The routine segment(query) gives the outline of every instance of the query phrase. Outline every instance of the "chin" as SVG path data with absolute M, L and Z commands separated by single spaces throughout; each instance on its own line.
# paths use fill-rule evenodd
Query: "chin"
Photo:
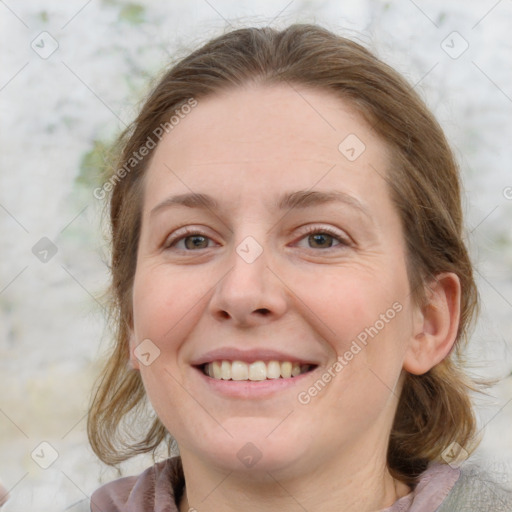
M 250 477 L 267 481 L 270 475 L 288 475 L 289 471 L 300 472 L 300 466 L 307 458 L 307 451 L 306 443 L 312 439 L 310 435 L 305 438 L 294 434 L 282 426 L 275 428 L 280 422 L 269 418 L 262 419 L 254 418 L 237 418 L 223 424 L 232 437 L 224 432 L 218 434 L 223 437 L 210 438 L 206 444 L 202 443 L 200 447 L 196 445 L 196 451 L 203 462 L 207 462 L 222 472 L 231 472 L 241 475 L 245 474 Z M 255 427 L 254 422 L 260 424 Z

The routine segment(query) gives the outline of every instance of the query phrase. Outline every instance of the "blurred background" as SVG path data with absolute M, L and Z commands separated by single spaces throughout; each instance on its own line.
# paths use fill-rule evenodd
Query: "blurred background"
M 464 178 L 467 239 L 475 262 L 482 301 L 482 314 L 470 344 L 469 361 L 473 375 L 500 379 L 487 396 L 475 397 L 483 441 L 473 458 L 510 480 L 512 471 L 512 134 L 511 1 L 396 0 L 322 1 L 290 0 L 255 1 L 215 0 L 168 1 L 78 0 L 69 1 L 5 0 L 0 1 L 0 157 L 0 480 L 12 496 L 3 510 L 10 512 L 60 510 L 85 497 L 97 487 L 121 474 L 99 463 L 88 446 L 85 431 L 85 418 L 91 387 L 110 340 L 101 297 L 108 283 L 108 249 L 101 221 L 103 205 L 94 196 L 106 146 L 131 121 L 151 83 L 169 63 L 227 29 L 250 25 L 271 25 L 277 28 L 296 22 L 315 22 L 364 44 L 405 75 L 435 113 L 456 152 Z M 139 457 L 120 468 L 123 474 L 137 473 L 153 462 L 147 457 Z

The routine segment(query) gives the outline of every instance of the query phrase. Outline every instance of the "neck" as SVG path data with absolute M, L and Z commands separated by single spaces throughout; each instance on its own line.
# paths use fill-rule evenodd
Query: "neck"
M 306 510 L 321 510 L 327 512 L 372 512 L 389 507 L 398 499 L 411 491 L 406 485 L 392 478 L 386 466 L 385 461 L 379 460 L 374 456 L 370 459 L 362 458 L 351 460 L 335 460 L 316 465 L 310 464 L 305 474 L 281 479 L 279 473 L 264 471 L 256 478 L 250 474 L 240 475 L 233 472 L 224 472 L 208 466 L 190 454 L 182 453 L 182 458 L 186 483 L 186 489 L 179 507 L 180 512 L 211 510 L 218 512 L 237 512 L 241 509 L 247 512 L 273 512 L 277 509 L 281 512 L 302 512 Z

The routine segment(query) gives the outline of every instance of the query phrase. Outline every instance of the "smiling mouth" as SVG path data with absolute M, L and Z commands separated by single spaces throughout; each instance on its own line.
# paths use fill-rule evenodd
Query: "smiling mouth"
M 198 366 L 198 368 L 207 376 L 217 380 L 250 381 L 257 381 L 293 378 L 316 369 L 316 365 L 296 363 L 298 362 L 272 360 L 267 362 L 259 361 L 248 363 L 241 361 L 218 360 Z

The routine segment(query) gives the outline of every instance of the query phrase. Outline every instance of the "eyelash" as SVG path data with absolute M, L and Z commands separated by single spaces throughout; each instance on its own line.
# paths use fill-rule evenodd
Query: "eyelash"
M 336 230 L 327 227 L 309 226 L 300 236 L 299 241 L 312 234 L 326 234 L 331 236 L 339 243 L 331 247 L 321 249 L 317 249 L 323 252 L 327 252 L 334 250 L 338 247 L 344 248 L 349 247 L 351 243 L 348 237 L 341 236 Z M 164 246 L 165 250 L 173 248 L 176 244 L 190 236 L 201 236 L 211 240 L 209 236 L 199 230 L 191 228 L 186 228 L 183 232 L 167 241 Z M 196 252 L 196 251 L 189 249 L 176 249 L 183 252 Z M 316 250 L 310 247 L 307 249 Z
M 324 252 L 328 251 L 333 250 L 337 247 L 346 247 L 350 245 L 348 237 L 343 237 L 340 233 L 333 229 L 327 227 L 309 226 L 301 236 L 300 240 L 312 234 L 327 234 L 339 242 L 337 245 L 328 248 L 322 249 L 318 249 Z M 313 247 L 308 249 L 314 249 Z

